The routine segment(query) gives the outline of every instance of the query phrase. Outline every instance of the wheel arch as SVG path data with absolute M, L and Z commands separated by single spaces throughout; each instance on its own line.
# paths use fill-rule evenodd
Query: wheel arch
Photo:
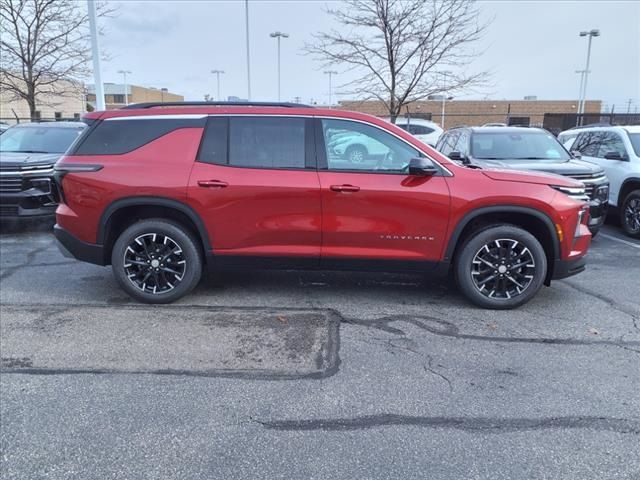
M 555 260 L 560 258 L 560 242 L 558 238 L 554 223 L 550 217 L 543 212 L 529 207 L 509 205 L 493 205 L 495 206 L 482 207 L 467 213 L 458 223 L 453 230 L 446 247 L 443 260 L 448 264 L 452 264 L 459 248 L 471 234 L 493 225 L 502 223 L 516 225 L 530 232 L 540 241 L 547 255 L 548 267 L 545 284 L 549 284 L 553 275 Z
M 105 259 L 110 259 L 111 250 L 115 241 L 116 234 L 136 221 L 145 218 L 164 218 L 179 222 L 192 231 L 200 241 L 204 258 L 208 257 L 212 246 L 204 223 L 198 213 L 188 205 L 177 200 L 160 197 L 146 196 L 119 199 L 111 203 L 104 211 L 101 217 L 97 235 L 97 243 L 104 246 Z
M 636 189 L 640 189 L 640 177 L 631 177 L 624 180 L 620 188 L 618 198 L 618 207 L 621 208 L 624 201 L 627 195 L 632 191 Z

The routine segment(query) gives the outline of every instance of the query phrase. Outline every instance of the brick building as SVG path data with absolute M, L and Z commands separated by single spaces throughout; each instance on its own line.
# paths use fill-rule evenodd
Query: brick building
M 572 116 L 574 126 L 578 104 L 577 100 L 446 100 L 445 105 L 444 128 L 450 128 L 461 125 L 475 126 L 487 123 L 500 123 L 537 126 L 547 125 L 550 118 L 557 118 L 564 115 L 568 118 L 570 124 Z M 413 117 L 428 119 L 442 125 L 442 100 L 428 100 L 415 102 L 408 105 L 409 114 Z M 340 101 L 340 108 L 357 111 L 383 117 L 388 116 L 384 104 L 378 101 Z M 586 102 L 585 113 L 599 115 L 602 107 L 600 100 L 590 100 Z M 408 110 L 404 109 L 401 116 L 406 116 Z
M 105 103 L 107 111 L 108 110 L 121 108 L 127 104 L 149 102 L 175 102 L 184 101 L 184 96 L 172 93 L 165 88 L 160 89 L 127 84 L 126 87 L 126 98 L 125 95 L 125 84 L 104 83 Z M 95 108 L 96 97 L 94 85 L 88 85 L 87 102 Z

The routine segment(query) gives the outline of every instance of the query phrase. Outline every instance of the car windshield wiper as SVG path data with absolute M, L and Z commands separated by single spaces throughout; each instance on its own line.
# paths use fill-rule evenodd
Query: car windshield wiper
M 560 158 L 554 158 L 542 157 L 538 157 L 532 156 L 534 157 L 520 157 L 512 158 L 512 160 L 563 160 Z

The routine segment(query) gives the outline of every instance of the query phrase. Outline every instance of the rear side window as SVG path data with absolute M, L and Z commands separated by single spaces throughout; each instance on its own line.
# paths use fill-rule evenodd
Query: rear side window
M 410 124 L 409 126 L 409 130 L 408 130 L 411 134 L 418 135 L 425 135 L 430 134 L 435 130 L 433 129 L 422 125 L 418 125 Z
M 116 155 L 130 152 L 164 135 L 180 128 L 203 127 L 205 123 L 206 118 L 184 118 L 148 119 L 139 117 L 135 119 L 123 118 L 100 121 L 77 146 L 73 154 L 78 155 Z
M 211 117 L 207 122 L 205 131 L 197 158 L 200 162 L 224 165 L 227 164 L 228 134 L 228 127 L 229 119 L 226 117 Z
M 229 165 L 243 167 L 301 169 L 305 169 L 305 118 L 264 117 L 230 117 L 229 122 Z

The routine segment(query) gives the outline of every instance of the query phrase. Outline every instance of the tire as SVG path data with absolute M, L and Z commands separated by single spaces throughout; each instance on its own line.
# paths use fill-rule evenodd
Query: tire
M 640 190 L 633 190 L 624 199 L 620 213 L 620 222 L 623 229 L 627 235 L 633 238 L 640 238 Z
M 112 250 L 112 270 L 117 281 L 123 290 L 133 298 L 143 303 L 161 304 L 173 302 L 190 292 L 198 283 L 201 277 L 203 264 L 202 256 L 198 241 L 191 232 L 179 224 L 165 219 L 155 218 L 140 221 L 125 229 L 117 239 Z
M 547 274 L 547 257 L 541 244 L 534 236 L 522 228 L 507 224 L 493 226 L 477 232 L 466 240 L 455 259 L 454 268 L 456 282 L 461 293 L 475 305 L 490 309 L 510 309 L 520 306 L 532 299 L 542 287 Z
M 354 163 L 359 164 L 365 162 L 368 156 L 368 151 L 364 146 L 360 145 L 353 145 L 349 146 L 345 152 L 345 159 L 349 161 L 350 163 Z

